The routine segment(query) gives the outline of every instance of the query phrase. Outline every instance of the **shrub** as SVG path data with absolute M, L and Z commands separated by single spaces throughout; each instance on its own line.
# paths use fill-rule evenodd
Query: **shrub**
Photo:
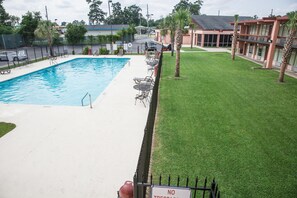
M 118 54 L 120 49 L 123 49 L 123 47 L 121 46 L 116 49 L 118 50 L 114 50 L 114 54 L 117 55 Z M 124 55 L 126 52 L 126 50 L 123 50 Z
M 108 50 L 105 48 L 100 48 L 100 55 L 105 55 L 109 54 L 109 50 Z
M 83 55 L 88 55 L 89 47 L 85 47 L 83 51 Z

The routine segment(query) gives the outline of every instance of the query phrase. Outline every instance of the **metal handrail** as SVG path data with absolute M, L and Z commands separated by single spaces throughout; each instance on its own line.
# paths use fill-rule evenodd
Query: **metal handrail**
M 83 105 L 84 107 L 84 103 L 83 102 L 85 98 L 89 95 L 90 107 L 91 109 L 92 107 L 92 103 L 91 94 L 90 94 L 87 92 L 81 100 L 82 107 Z

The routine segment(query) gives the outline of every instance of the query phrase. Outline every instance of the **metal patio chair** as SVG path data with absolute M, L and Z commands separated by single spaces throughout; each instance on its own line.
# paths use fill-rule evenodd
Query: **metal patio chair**
M 146 102 L 144 101 L 149 102 L 149 99 L 150 91 L 143 91 L 139 94 L 136 94 L 135 99 L 135 106 L 136 104 L 137 99 L 138 100 L 142 102 L 145 107 L 146 107 L 145 103 Z

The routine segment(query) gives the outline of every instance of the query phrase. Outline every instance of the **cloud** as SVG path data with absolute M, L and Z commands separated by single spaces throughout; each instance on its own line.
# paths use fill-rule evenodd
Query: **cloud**
M 3 4 L 7 12 L 12 15 L 16 15 L 20 17 L 28 11 L 40 11 L 44 19 L 45 17 L 45 5 L 48 9 L 50 20 L 58 19 L 58 21 L 65 21 L 70 22 L 74 20 L 83 20 L 88 21 L 88 16 L 89 8 L 87 2 L 84 0 L 11 0 L 5 0 Z M 201 10 L 202 14 L 213 15 L 217 15 L 219 9 L 221 15 L 231 15 L 238 14 L 242 16 L 249 16 L 258 15 L 259 17 L 268 16 L 273 8 L 276 15 L 285 15 L 288 11 L 297 10 L 297 5 L 296 0 L 283 0 L 279 1 L 263 0 L 221 0 L 203 0 L 203 5 Z M 113 0 L 113 2 L 120 2 L 123 8 L 134 4 L 138 6 L 142 9 L 142 14 L 146 15 L 148 3 L 150 13 L 153 14 L 153 19 L 158 19 L 162 16 L 164 17 L 168 15 L 179 1 L 180 0 L 121 0 L 123 1 Z M 108 10 L 108 1 L 104 0 L 101 7 L 106 13 Z M 189 1 L 194 2 L 194 0 Z
M 66 0 L 64 1 L 60 1 L 57 5 L 56 4 L 57 8 L 66 9 L 70 9 L 68 8 L 72 9 L 74 7 L 71 5 L 71 1 Z

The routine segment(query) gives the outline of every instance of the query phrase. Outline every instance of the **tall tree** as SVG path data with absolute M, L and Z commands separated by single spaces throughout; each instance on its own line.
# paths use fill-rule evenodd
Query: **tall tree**
M 175 55 L 174 54 L 174 41 L 177 28 L 177 23 L 176 18 L 172 15 L 170 15 L 166 17 L 165 20 L 166 27 L 168 28 L 170 34 L 171 44 L 171 56 Z
M 177 24 L 176 37 L 176 64 L 175 77 L 180 77 L 180 51 L 182 44 L 183 37 L 182 32 L 184 28 L 185 24 L 189 23 L 190 18 L 190 14 L 188 10 L 180 9 L 178 11 L 174 13 L 174 16 Z
M 127 30 L 128 35 L 130 35 L 129 41 L 134 41 L 134 36 L 137 32 L 135 28 L 135 25 L 133 24 L 129 24 L 129 26 Z
M 139 16 L 139 15 L 142 10 L 139 6 L 133 5 L 132 5 L 128 7 L 125 7 L 123 12 L 124 20 L 124 24 L 131 24 L 138 25 L 140 21 Z
M 191 48 L 193 48 L 193 41 L 194 33 L 195 23 L 191 21 L 189 24 L 189 28 L 191 29 Z
M 201 0 L 197 0 L 193 2 L 193 3 L 188 0 L 180 0 L 180 2 L 174 6 L 174 8 L 173 12 L 176 12 L 181 9 L 185 10 L 189 10 L 190 14 L 193 15 L 200 15 L 200 10 L 203 4 L 203 1 Z
M 9 15 L 4 8 L 3 5 L 2 6 L 4 0 L 0 0 L 0 24 L 3 25 L 9 25 L 7 24 L 9 19 L 10 19 L 10 16 Z
M 236 15 L 238 14 L 234 15 L 234 29 L 232 41 L 232 48 L 231 53 L 232 59 L 234 62 L 235 57 L 237 42 L 237 38 L 238 34 L 237 36 L 238 28 L 238 15 Z
M 113 24 L 123 24 L 125 19 L 124 16 L 124 14 L 122 10 L 121 5 L 119 2 L 115 2 L 117 3 L 112 3 L 112 14 L 111 18 L 112 18 L 111 20 Z
M 14 31 L 12 27 L 10 26 L 8 26 L 0 24 L 0 34 L 12 34 Z
M 297 31 L 297 11 L 293 11 L 288 13 L 287 14 L 288 18 L 288 22 L 286 24 L 287 28 L 288 26 L 289 33 L 288 37 L 286 39 L 285 46 L 284 44 L 282 59 L 280 71 L 279 78 L 279 82 L 284 82 L 284 77 L 285 71 L 287 67 L 292 51 L 292 47 L 293 41 Z
M 166 22 L 166 18 L 164 18 L 160 24 L 158 26 L 159 30 L 160 28 L 161 41 L 163 44 L 163 38 L 167 35 L 168 31 L 168 28 Z
M 12 15 L 11 14 L 10 19 L 11 25 L 14 26 L 17 24 L 19 24 L 20 18 L 16 16 Z
M 52 46 L 54 41 L 54 38 L 57 38 L 59 35 L 58 31 L 55 29 L 54 25 L 55 24 L 48 20 L 42 20 L 38 22 L 38 25 L 34 33 L 38 38 L 47 39 L 49 48 L 50 48 L 50 55 L 53 56 L 54 56 L 53 50 Z
M 22 16 L 22 20 L 20 24 L 21 26 L 18 33 L 21 34 L 26 44 L 32 44 L 32 43 L 34 40 L 35 36 L 34 32 L 37 27 L 40 20 L 41 20 L 41 16 L 40 12 L 27 12 L 26 14 Z
M 80 24 L 73 24 L 69 23 L 67 26 L 67 32 L 65 33 L 65 37 L 68 43 L 72 45 L 73 47 L 73 55 L 74 53 L 74 45 L 78 43 L 84 39 L 84 36 L 87 31 L 84 25 Z
M 104 21 L 104 20 L 106 13 L 104 12 L 103 11 L 100 7 L 102 3 L 102 1 L 98 0 L 87 0 L 85 1 L 89 4 L 89 8 L 90 10 L 88 15 L 89 17 L 89 21 L 93 24 L 98 24 Z
M 124 42 L 126 37 L 128 33 L 128 30 L 127 30 L 123 28 L 123 29 L 118 32 L 117 33 L 120 38 L 122 41 L 123 42 Z
M 11 20 L 11 16 L 9 16 L 9 15 L 5 10 L 2 4 L 3 4 L 3 0 L 0 0 L 0 34 L 9 34 L 13 33 L 13 29 L 11 25 L 12 25 Z

